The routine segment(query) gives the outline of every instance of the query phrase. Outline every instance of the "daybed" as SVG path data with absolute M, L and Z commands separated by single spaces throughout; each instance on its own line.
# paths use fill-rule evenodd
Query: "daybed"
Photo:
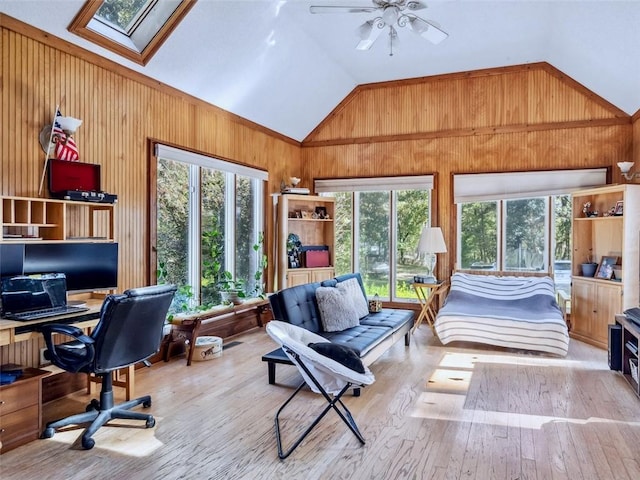
M 438 312 L 434 326 L 441 343 L 446 344 L 455 341 L 475 342 L 511 348 L 540 351 L 565 356 L 568 349 L 569 337 L 566 323 L 556 301 L 553 280 L 549 277 L 527 277 L 476 275 L 456 272 L 452 275 L 450 291 L 443 306 Z
M 367 308 L 362 306 L 362 302 L 367 305 L 366 295 L 360 274 L 354 273 L 340 276 L 330 280 L 291 287 L 282 290 L 269 297 L 274 319 L 290 323 L 302 327 L 335 343 L 353 348 L 359 356 L 364 364 L 368 366 L 404 336 L 406 346 L 410 344 L 410 333 L 414 320 L 414 312 L 410 310 L 384 308 L 378 313 L 369 313 Z M 359 287 L 355 293 L 352 289 L 349 296 L 355 299 L 360 305 L 358 318 L 354 326 L 336 331 L 326 331 L 320 309 L 324 306 L 319 304 L 315 295 L 320 287 L 329 287 L 337 290 L 339 284 L 347 281 L 346 285 L 356 283 L 351 279 L 355 279 Z M 262 356 L 262 360 L 268 363 L 269 384 L 275 383 L 275 372 L 276 364 L 291 364 L 290 360 L 280 348 Z

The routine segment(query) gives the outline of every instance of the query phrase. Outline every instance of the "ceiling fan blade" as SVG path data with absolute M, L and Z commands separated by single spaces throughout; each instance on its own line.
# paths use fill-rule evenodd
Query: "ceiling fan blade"
M 372 21 L 368 21 L 363 24 L 359 27 L 359 32 L 361 40 L 356 47 L 357 50 L 366 50 L 370 49 L 382 32 L 384 28 L 384 23 L 380 23 L 379 21 L 374 20 Z
M 432 23 L 416 16 L 411 16 L 409 20 L 410 26 L 413 31 L 434 44 L 439 44 L 448 37 L 447 33 Z
M 376 11 L 378 9 L 375 7 L 349 6 L 310 6 L 310 13 L 315 14 L 338 13 L 368 13 Z

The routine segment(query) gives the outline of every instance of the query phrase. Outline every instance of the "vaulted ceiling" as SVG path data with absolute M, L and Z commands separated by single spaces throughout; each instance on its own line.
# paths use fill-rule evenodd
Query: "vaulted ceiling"
M 415 13 L 434 22 L 450 35 L 439 45 L 432 44 L 407 29 L 399 29 L 397 44 L 391 57 L 387 39 L 382 35 L 369 51 L 356 51 L 358 26 L 375 15 L 369 13 L 313 15 L 309 13 L 309 5 L 340 5 L 371 6 L 370 0 L 335 1 L 331 0 L 199 0 L 147 65 L 139 66 L 67 32 L 67 28 L 85 0 L 0 0 L 0 11 L 27 23 L 300 142 L 358 85 L 370 83 L 546 61 L 631 116 L 640 109 L 640 1 L 438 0 L 424 0 L 429 8 Z

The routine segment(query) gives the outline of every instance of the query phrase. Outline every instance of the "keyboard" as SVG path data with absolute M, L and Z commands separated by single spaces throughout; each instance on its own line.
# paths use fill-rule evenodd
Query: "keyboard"
M 51 317 L 73 313 L 83 312 L 88 310 L 88 307 L 66 306 L 62 306 L 34 311 L 15 313 L 9 313 L 5 314 L 5 318 L 21 321 L 28 321 Z

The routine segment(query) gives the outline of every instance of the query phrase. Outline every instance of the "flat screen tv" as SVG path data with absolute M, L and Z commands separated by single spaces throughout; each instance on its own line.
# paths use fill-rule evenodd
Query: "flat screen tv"
M 118 277 L 118 243 L 29 243 L 24 245 L 24 254 L 23 273 L 27 275 L 37 273 L 50 272 L 65 273 L 67 282 L 67 290 L 71 292 L 81 292 L 113 289 L 117 289 Z

